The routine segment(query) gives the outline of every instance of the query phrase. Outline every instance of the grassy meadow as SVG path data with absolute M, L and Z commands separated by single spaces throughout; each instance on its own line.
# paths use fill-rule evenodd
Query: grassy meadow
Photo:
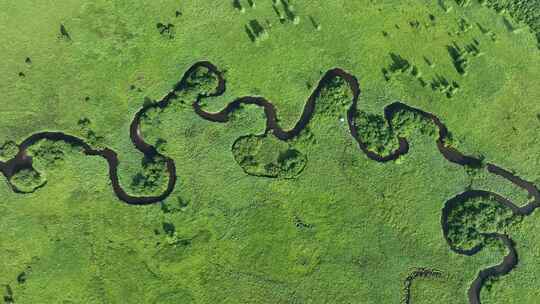
M 410 153 L 388 163 L 372 161 L 360 150 L 347 125 L 348 91 L 321 96 L 312 120 L 302 135 L 286 143 L 266 133 L 264 111 L 252 105 L 242 106 L 227 123 L 210 122 L 194 114 L 187 94 L 161 111 L 147 113 L 140 126 L 146 141 L 175 161 L 178 179 L 173 193 L 163 201 L 149 206 L 131 206 L 120 201 L 112 191 L 107 162 L 103 158 L 87 156 L 66 143 L 41 142 L 30 150 L 40 176 L 22 175 L 11 181 L 36 190 L 26 194 L 14 193 L 5 178 L 0 176 L 0 293 L 5 303 L 148 303 L 359 304 L 404 303 L 406 278 L 419 268 L 437 269 L 442 275 L 414 280 L 410 287 L 410 303 L 468 304 L 467 290 L 479 271 L 501 262 L 506 252 L 498 244 L 486 243 L 484 249 L 471 257 L 452 252 L 441 230 L 441 211 L 448 199 L 470 188 L 495 192 L 523 206 L 529 199 L 526 192 L 499 177 L 450 163 L 438 152 L 430 126 L 412 127 L 405 122 L 397 134 L 410 140 Z M 15 145 L 38 131 L 59 131 L 80 137 L 96 148 L 106 147 L 118 152 L 120 182 L 130 194 L 159 194 L 166 182 L 160 161 L 147 162 L 128 137 L 133 116 L 143 105 L 163 99 L 193 63 L 207 59 L 224 72 L 226 91 L 222 96 L 205 98 L 203 109 L 217 112 L 239 96 L 263 96 L 275 105 L 280 125 L 289 129 L 297 122 L 307 99 L 327 70 L 338 67 L 358 77 L 361 91 L 358 109 L 371 127 L 374 146 L 382 140 L 385 152 L 396 143 L 379 129 L 384 107 L 396 100 L 437 115 L 452 133 L 452 145 L 465 154 L 476 156 L 507 169 L 540 188 L 540 0 L 343 0 L 321 1 L 296 0 L 172 1 L 50 0 L 46 1 L 0 1 L 0 161 L 8 161 L 16 152 Z M 501 225 L 505 210 L 489 209 L 489 216 L 474 206 L 458 211 L 460 225 L 508 234 L 515 242 L 520 262 L 511 273 L 489 282 L 480 293 L 484 304 L 537 303 L 540 293 L 536 285 L 540 258 L 540 212 Z M 462 244 L 483 241 L 459 231 L 456 240 Z

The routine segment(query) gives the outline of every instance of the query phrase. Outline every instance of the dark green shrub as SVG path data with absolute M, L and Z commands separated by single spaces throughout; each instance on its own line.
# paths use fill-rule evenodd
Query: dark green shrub
M 67 41 L 71 41 L 71 37 L 69 33 L 64 25 L 65 24 L 60 24 L 60 32 L 58 38 Z
M 269 33 L 267 29 L 263 27 L 263 26 L 259 21 L 254 19 L 255 20 L 250 20 L 248 24 L 245 26 L 245 30 L 247 34 L 252 42 L 257 42 L 262 41 L 268 39 L 269 35 Z
M 233 7 L 238 10 L 242 12 L 246 11 L 245 10 L 242 6 L 240 0 L 233 0 L 232 3 Z
M 392 60 L 392 64 L 389 67 L 389 71 L 394 73 L 398 72 L 402 72 L 403 73 L 407 71 L 411 68 L 411 66 L 410 62 L 399 55 L 398 54 L 390 53 L 390 56 Z
M 170 23 L 166 24 L 164 24 L 160 22 L 156 24 L 156 29 L 157 27 L 158 31 L 162 37 L 170 39 L 174 39 L 175 37 L 175 29 L 174 25 Z
M 5 303 L 6 304 L 11 304 L 15 303 L 13 295 L 13 292 L 10 285 L 5 285 L 5 290 L 3 298 Z
M 163 224 L 162 222 L 162 227 L 165 234 L 169 236 L 173 236 L 176 231 L 174 224 L 168 222 L 164 222 Z

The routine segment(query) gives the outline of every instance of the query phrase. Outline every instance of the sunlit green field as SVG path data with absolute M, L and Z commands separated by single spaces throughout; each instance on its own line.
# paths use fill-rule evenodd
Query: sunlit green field
M 501 262 L 506 253 L 500 245 L 486 242 L 484 249 L 471 257 L 452 252 L 441 231 L 441 211 L 448 199 L 468 189 L 491 190 L 521 205 L 528 201 L 527 193 L 502 178 L 448 162 L 438 151 L 432 132 L 407 132 L 411 151 L 393 161 L 381 163 L 366 157 L 350 133 L 346 120 L 349 92 L 328 93 L 319 103 L 331 100 L 333 108 L 318 107 L 304 134 L 286 143 L 264 133 L 266 117 L 262 109 L 245 105 L 225 124 L 202 119 L 187 104 L 177 101 L 161 111 L 145 115 L 141 128 L 146 140 L 175 162 L 178 179 L 171 195 L 160 203 L 137 207 L 121 202 L 112 190 L 107 161 L 64 143 L 44 143 L 34 151 L 34 163 L 45 183 L 30 194 L 15 193 L 4 175 L 0 187 L 0 303 L 100 303 L 174 303 L 401 304 L 410 296 L 410 303 L 469 303 L 467 291 L 480 270 Z M 386 105 L 398 101 L 438 116 L 451 131 L 453 148 L 498 165 L 540 188 L 540 0 L 353 0 L 126 1 L 86 0 L 26 1 L 0 1 L 0 163 L 13 158 L 13 145 L 40 131 L 60 131 L 83 139 L 94 147 L 113 149 L 120 159 L 119 176 L 122 186 L 133 195 L 161 193 L 167 180 L 158 170 L 151 186 L 136 179 L 149 171 L 130 139 L 130 123 L 141 106 L 161 100 L 196 61 L 211 61 L 223 74 L 227 85 L 224 95 L 203 99 L 205 111 L 218 111 L 239 96 L 263 96 L 275 106 L 282 128 L 295 126 L 308 98 L 326 71 L 338 67 L 357 77 L 361 91 L 357 109 L 380 118 Z M 491 281 L 481 290 L 482 303 L 539 303 L 538 274 L 540 270 L 540 212 L 489 229 L 511 236 L 519 256 L 519 265 L 508 274 Z M 442 275 L 414 280 L 407 294 L 404 283 L 409 275 L 419 268 L 437 269 Z M 285 166 L 276 156 L 293 149 L 296 158 Z M 489 218 L 482 209 L 463 221 Z

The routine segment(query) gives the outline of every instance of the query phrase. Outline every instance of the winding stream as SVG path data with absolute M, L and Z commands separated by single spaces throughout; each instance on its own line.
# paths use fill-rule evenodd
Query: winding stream
M 208 69 L 218 80 L 217 86 L 212 93 L 198 96 L 192 105 L 194 112 L 203 119 L 219 123 L 229 122 L 230 114 L 243 105 L 255 105 L 263 108 L 266 115 L 266 130 L 281 140 L 289 140 L 299 135 L 310 122 L 314 114 L 317 100 L 326 84 L 336 77 L 343 79 L 352 92 L 352 103 L 347 112 L 347 117 L 350 134 L 356 141 L 360 149 L 369 159 L 379 162 L 386 162 L 394 160 L 409 152 L 409 144 L 406 138 L 398 137 L 399 147 L 388 155 L 381 155 L 369 149 L 354 122 L 360 94 L 360 88 L 357 78 L 340 68 L 331 69 L 325 73 L 312 93 L 308 98 L 299 119 L 292 129 L 286 130 L 279 125 L 276 110 L 273 104 L 262 97 L 248 96 L 235 99 L 219 112 L 211 113 L 203 110 L 200 102 L 203 98 L 222 95 L 226 88 L 225 78 L 215 65 L 205 60 L 194 64 L 185 72 L 182 78 L 166 96 L 159 102 L 143 106 L 135 115 L 130 126 L 130 137 L 135 148 L 150 158 L 160 156 L 165 160 L 168 177 L 168 185 L 164 192 L 156 196 L 132 196 L 125 191 L 120 184 L 118 176 L 119 161 L 116 152 L 108 148 L 94 149 L 81 138 L 60 132 L 41 132 L 32 135 L 19 144 L 16 156 L 6 162 L 0 162 L 0 169 L 14 192 L 22 192 L 9 181 L 20 170 L 32 168 L 32 157 L 27 154 L 28 148 L 43 139 L 66 142 L 82 147 L 84 154 L 91 156 L 100 156 L 109 163 L 109 175 L 114 193 L 120 200 L 133 205 L 145 205 L 160 202 L 169 196 L 174 189 L 177 177 L 175 163 L 173 159 L 159 153 L 155 147 L 145 142 L 140 130 L 141 119 L 150 108 L 165 108 L 175 99 L 176 93 L 187 86 L 189 76 L 200 68 Z M 494 164 L 483 164 L 481 159 L 465 155 L 446 143 L 450 132 L 437 116 L 396 101 L 384 108 L 384 118 L 392 129 L 392 117 L 399 111 L 412 112 L 433 123 L 438 129 L 437 147 L 444 158 L 453 163 L 479 169 L 485 167 L 489 173 L 500 176 L 528 192 L 532 200 L 528 203 L 520 207 L 509 200 L 495 193 L 477 190 L 468 190 L 448 200 L 442 210 L 441 223 L 443 234 L 452 251 L 465 255 L 474 255 L 483 248 L 478 246 L 470 250 L 462 250 L 453 246 L 448 238 L 448 215 L 452 209 L 472 198 L 494 197 L 496 202 L 510 208 L 514 214 L 527 216 L 540 206 L 540 192 L 533 184 Z M 468 290 L 469 303 L 480 304 L 480 292 L 484 283 L 490 278 L 507 274 L 518 264 L 518 256 L 513 242 L 507 235 L 495 234 L 482 234 L 486 237 L 497 239 L 502 242 L 509 252 L 500 264 L 480 271 Z

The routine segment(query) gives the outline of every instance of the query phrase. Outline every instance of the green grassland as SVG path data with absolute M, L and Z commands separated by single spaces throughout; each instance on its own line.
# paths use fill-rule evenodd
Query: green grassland
M 129 136 L 132 119 L 141 107 L 162 99 L 196 61 L 209 60 L 223 72 L 227 86 L 224 95 L 202 99 L 204 111 L 218 111 L 240 96 L 263 96 L 275 106 L 281 127 L 292 128 L 298 120 L 307 99 L 327 70 L 338 67 L 357 77 L 361 90 L 356 121 L 371 150 L 384 154 L 396 150 L 398 136 L 409 139 L 410 152 L 384 164 L 367 158 L 350 134 L 346 112 L 350 104 L 350 92 L 337 80 L 324 88 L 308 127 L 296 138 L 284 142 L 265 132 L 266 115 L 261 108 L 244 104 L 225 124 L 208 121 L 195 114 L 190 104 L 195 95 L 213 89 L 215 80 L 199 74 L 194 91 L 181 92 L 167 108 L 146 112 L 140 126 L 146 141 L 175 161 L 178 178 L 173 193 L 160 203 L 134 207 L 120 201 L 111 188 L 108 163 L 99 157 L 84 156 L 79 146 L 44 140 L 30 148 L 35 170 L 23 170 L 9 181 L 28 194 L 15 193 L 3 176 L 0 190 L 0 303 L 23 303 L 337 303 L 385 304 L 412 303 L 469 303 L 466 292 L 479 271 L 501 262 L 507 252 L 499 243 L 484 239 L 481 232 L 506 233 L 514 240 L 520 263 L 508 274 L 489 281 L 481 292 L 482 303 L 539 303 L 538 274 L 540 270 L 540 212 L 518 217 L 488 200 L 470 200 L 450 215 L 452 244 L 464 249 L 481 243 L 485 248 L 471 257 L 451 251 L 441 229 L 441 212 L 448 199 L 470 188 L 495 192 L 523 206 L 529 199 L 526 192 L 498 176 L 448 162 L 437 150 L 433 125 L 405 112 L 393 117 L 391 130 L 382 116 L 385 106 L 398 101 L 438 116 L 452 133 L 451 145 L 464 153 L 497 164 L 540 188 L 540 0 L 359 0 L 109 1 L 60 0 L 54 1 L 5 1 L 0 4 L 0 163 L 17 154 L 17 144 L 38 131 L 59 131 L 82 138 L 93 147 L 116 150 L 120 160 L 119 175 L 122 186 L 133 195 L 158 195 L 167 185 L 163 159 L 148 159 L 134 148 Z M 407 279 L 419 269 L 436 269 L 439 275 L 416 277 L 406 289 Z

